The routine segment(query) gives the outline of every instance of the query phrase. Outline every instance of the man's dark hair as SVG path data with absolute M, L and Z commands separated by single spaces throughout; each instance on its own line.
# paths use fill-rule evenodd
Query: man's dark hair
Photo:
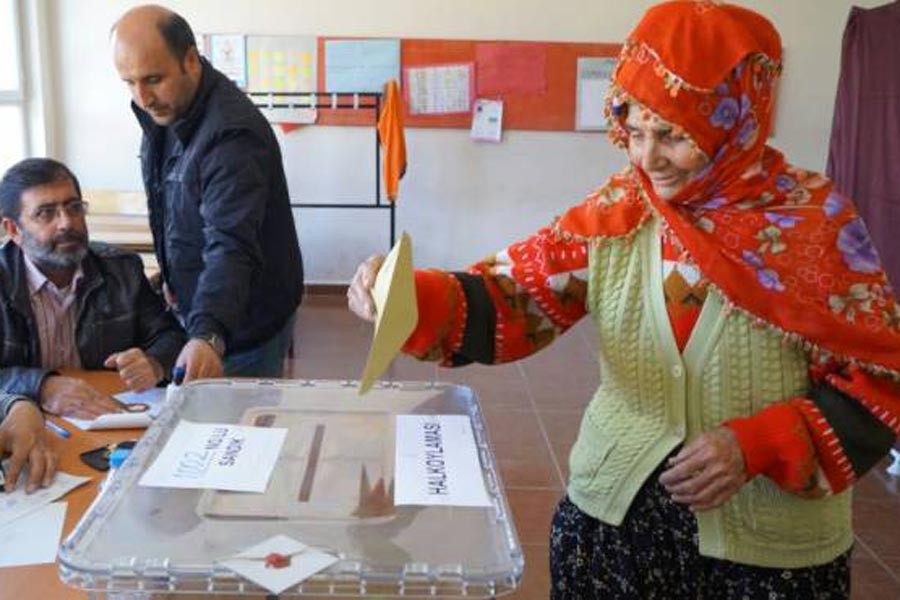
M 67 166 L 60 162 L 49 158 L 30 158 L 21 161 L 8 169 L 0 182 L 0 215 L 18 221 L 21 213 L 21 196 L 28 189 L 60 181 L 71 180 L 76 191 L 78 198 L 81 198 L 81 189 L 77 178 Z
M 195 38 L 190 26 L 185 19 L 176 13 L 172 12 L 168 18 L 161 19 L 158 23 L 158 29 L 172 55 L 182 64 L 185 57 L 190 49 L 196 46 Z

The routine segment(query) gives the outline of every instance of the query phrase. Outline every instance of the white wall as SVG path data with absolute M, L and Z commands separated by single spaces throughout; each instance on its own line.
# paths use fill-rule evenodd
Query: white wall
M 506 132 L 502 145 L 472 144 L 465 130 L 407 130 L 410 168 L 402 183 L 397 226 L 413 235 L 417 265 L 458 268 L 549 221 L 624 163 L 624 157 L 599 134 Z M 295 34 L 619 42 L 653 2 L 646 0 L 346 0 L 171 0 L 166 4 L 183 15 L 198 32 L 237 32 L 255 34 Z M 138 128 L 129 110 L 127 92 L 114 73 L 107 38 L 110 26 L 125 9 L 140 2 L 121 0 L 59 0 L 47 3 L 55 95 L 51 152 L 71 165 L 87 188 L 139 189 Z M 743 4 L 768 16 L 781 31 L 785 49 L 785 75 L 782 85 L 774 143 L 797 165 L 824 169 L 839 65 L 841 37 L 850 5 L 878 6 L 887 0 L 746 0 Z M 309 155 L 309 160 L 286 165 L 293 193 L 306 200 L 323 201 L 367 197 L 372 172 L 370 130 L 319 127 L 297 132 L 282 140 L 290 155 Z M 297 217 L 309 282 L 347 282 L 357 261 L 386 246 L 387 215 L 370 211 L 328 212 L 317 209 L 298 212 Z

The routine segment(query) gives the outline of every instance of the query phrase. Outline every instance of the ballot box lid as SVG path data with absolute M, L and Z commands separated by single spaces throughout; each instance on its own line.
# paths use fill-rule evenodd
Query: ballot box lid
M 279 534 L 335 555 L 339 559 L 332 566 L 283 591 L 280 596 L 405 597 L 445 597 L 490 598 L 513 592 L 521 580 L 524 560 L 476 396 L 470 388 L 458 385 L 414 382 L 379 384 L 363 397 L 354 382 L 266 380 L 206 380 L 171 389 L 163 410 L 60 548 L 59 559 L 61 578 L 70 585 L 100 594 L 124 592 L 259 595 L 267 591 L 220 564 L 236 554 Z M 181 421 L 236 424 L 287 429 L 287 435 L 264 493 L 149 487 L 138 484 Z M 393 504 L 397 415 L 467 415 L 490 506 L 400 506 Z

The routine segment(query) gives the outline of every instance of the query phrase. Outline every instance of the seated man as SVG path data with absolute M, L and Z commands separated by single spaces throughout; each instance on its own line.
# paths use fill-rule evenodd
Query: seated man
M 0 457 L 9 452 L 9 458 L 3 461 L 3 467 L 0 471 L 4 476 L 0 479 L 5 480 L 1 487 L 8 491 L 14 491 L 23 467 L 28 466 L 28 480 L 26 484 L 26 492 L 31 493 L 39 487 L 46 487 L 51 483 L 56 472 L 58 456 L 45 441 L 44 417 L 40 409 L 35 403 L 21 396 L 0 393 Z
M 153 387 L 169 372 L 185 341 L 184 333 L 145 278 L 139 256 L 102 244 L 89 244 L 85 215 L 88 204 L 83 200 L 77 179 L 65 165 L 50 159 L 26 159 L 11 167 L 0 181 L 0 212 L 3 226 L 10 239 L 0 249 L 0 390 L 34 399 L 48 412 L 87 419 L 120 409 L 121 405 L 80 380 L 59 375 L 56 370 L 66 368 L 116 368 L 129 389 L 140 391 Z

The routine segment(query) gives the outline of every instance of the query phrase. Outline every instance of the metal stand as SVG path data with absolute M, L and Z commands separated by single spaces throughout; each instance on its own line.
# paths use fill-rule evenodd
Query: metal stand
M 258 108 L 318 109 L 339 110 L 371 110 L 376 125 L 380 113 L 382 97 L 382 93 L 360 92 L 346 92 L 340 93 L 318 92 L 252 92 L 248 94 Z M 291 202 L 291 207 L 319 209 L 388 210 L 390 218 L 389 229 L 389 248 L 394 246 L 396 222 L 394 202 L 382 202 L 381 193 L 381 147 L 377 126 L 374 130 L 375 156 L 375 187 L 374 202 L 364 203 L 321 203 Z M 278 101 L 272 102 L 275 97 Z

